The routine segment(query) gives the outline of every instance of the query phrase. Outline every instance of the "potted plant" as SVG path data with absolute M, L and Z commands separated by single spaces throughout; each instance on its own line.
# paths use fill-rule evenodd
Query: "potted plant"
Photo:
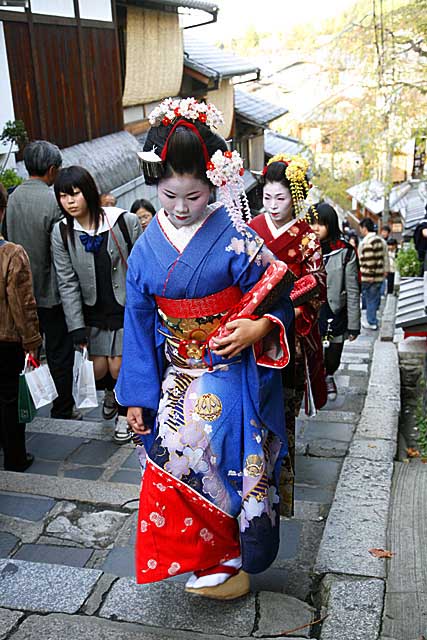
M 413 242 L 411 241 L 408 245 L 404 246 L 399 252 L 396 257 L 396 265 L 401 277 L 418 277 L 420 274 L 421 264 Z
M 14 121 L 7 121 L 0 136 L 0 141 L 4 143 L 9 143 L 9 147 L 4 161 L 0 169 L 0 181 L 9 192 L 23 181 L 14 169 L 6 168 L 15 144 L 21 150 L 28 140 L 28 136 L 24 124 L 21 120 L 16 120 Z

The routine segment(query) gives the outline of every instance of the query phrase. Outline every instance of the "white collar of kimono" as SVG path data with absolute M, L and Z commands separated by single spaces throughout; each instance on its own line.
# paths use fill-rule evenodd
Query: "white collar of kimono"
M 158 220 L 161 227 L 169 240 L 178 251 L 182 252 L 186 247 L 194 235 L 206 220 L 221 204 L 217 202 L 207 206 L 205 213 L 195 222 L 191 225 L 188 225 L 177 228 L 171 223 L 163 208 L 161 208 L 157 214 Z
M 264 213 L 267 225 L 270 231 L 273 238 L 277 238 L 283 234 L 291 228 L 295 223 L 297 221 L 305 217 L 305 212 L 294 218 L 293 218 L 287 223 L 279 228 L 276 227 L 271 219 L 270 215 L 266 212 Z
M 100 226 L 98 227 L 97 234 L 103 233 L 113 227 L 119 217 L 125 210 L 121 208 L 117 207 L 102 207 L 104 214 L 104 218 Z M 74 223 L 73 227 L 75 231 L 86 233 L 89 235 L 95 235 L 95 230 L 91 229 L 91 230 L 84 229 L 80 224 L 77 219 L 74 219 Z

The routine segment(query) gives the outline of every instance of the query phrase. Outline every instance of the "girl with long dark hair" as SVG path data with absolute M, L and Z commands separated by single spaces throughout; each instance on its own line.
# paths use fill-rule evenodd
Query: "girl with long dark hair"
M 121 366 L 127 260 L 134 244 L 142 231 L 136 216 L 116 207 L 101 207 L 99 193 L 91 174 L 81 166 L 71 166 L 60 170 L 54 185 L 56 198 L 65 218 L 57 223 L 52 231 L 52 246 L 54 263 L 67 325 L 76 346 L 88 345 L 88 352 L 93 363 L 97 387 L 105 390 L 103 413 L 105 419 L 112 419 L 118 412 L 113 439 L 119 444 L 130 441 L 127 425 L 125 408 L 118 408 L 113 391 Z
M 312 218 L 312 227 L 321 244 L 323 259 L 327 275 L 327 299 L 320 311 L 319 324 L 324 343 L 324 357 L 328 398 L 334 400 L 337 396 L 337 390 L 334 375 L 340 364 L 342 352 L 345 340 L 353 341 L 360 333 L 360 274 L 356 249 L 341 234 L 337 213 L 333 207 L 324 202 L 315 205 L 317 216 Z

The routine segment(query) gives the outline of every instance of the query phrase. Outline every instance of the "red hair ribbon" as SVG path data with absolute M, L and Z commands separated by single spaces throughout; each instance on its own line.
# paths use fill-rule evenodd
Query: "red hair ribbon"
M 178 119 L 176 123 L 173 126 L 167 137 L 165 144 L 162 151 L 160 155 L 162 162 L 166 160 L 168 145 L 169 140 L 174 131 L 180 126 L 186 127 L 193 131 L 196 135 L 201 143 L 205 161 L 206 165 L 210 160 L 209 154 L 207 149 L 206 144 L 201 135 L 198 129 L 191 123 L 184 119 Z

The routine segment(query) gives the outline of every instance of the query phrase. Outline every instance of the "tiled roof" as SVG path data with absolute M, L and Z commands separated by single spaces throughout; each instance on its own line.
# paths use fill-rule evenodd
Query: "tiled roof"
M 209 78 L 218 79 L 244 75 L 251 73 L 259 76 L 260 71 L 259 67 L 247 59 L 239 57 L 230 52 L 219 48 L 196 37 L 188 31 L 184 31 L 184 65 L 196 71 Z
M 403 197 L 398 203 L 397 208 L 402 218 L 404 225 L 404 230 L 403 232 L 404 236 L 408 236 L 412 237 L 417 224 L 423 220 L 426 212 L 425 207 L 426 205 L 425 200 L 420 193 L 418 184 L 413 184 Z
M 264 132 L 264 147 L 265 153 L 269 156 L 273 156 L 282 153 L 293 155 L 300 155 L 308 159 L 311 159 L 311 151 L 299 140 L 292 137 L 282 135 L 267 128 Z
M 427 331 L 427 272 L 423 277 L 401 278 L 399 295 L 396 316 L 396 326 L 406 330 L 423 331 Z
M 348 194 L 362 204 L 367 209 L 374 214 L 378 215 L 382 214 L 384 207 L 385 184 L 379 180 L 371 179 L 355 185 L 347 190 Z M 394 186 L 391 190 L 389 198 L 390 206 L 390 210 L 395 211 L 399 211 L 399 204 L 404 196 L 408 193 L 411 188 L 409 183 L 405 183 Z
M 257 183 L 257 179 L 254 176 L 249 170 L 245 169 L 244 176 L 243 174 L 243 179 L 245 187 L 245 191 L 248 192 L 253 188 L 254 188 Z
M 235 88 L 235 112 L 241 119 L 260 126 L 267 127 L 270 122 L 287 113 L 288 109 L 271 103 L 242 90 Z
M 139 146 L 135 137 L 126 131 L 121 131 L 65 148 L 61 150 L 63 162 L 62 166 L 81 165 L 89 171 L 94 178 L 100 192 L 107 193 L 141 176 L 137 154 Z M 19 174 L 23 176 L 27 174 L 23 162 L 18 162 Z

